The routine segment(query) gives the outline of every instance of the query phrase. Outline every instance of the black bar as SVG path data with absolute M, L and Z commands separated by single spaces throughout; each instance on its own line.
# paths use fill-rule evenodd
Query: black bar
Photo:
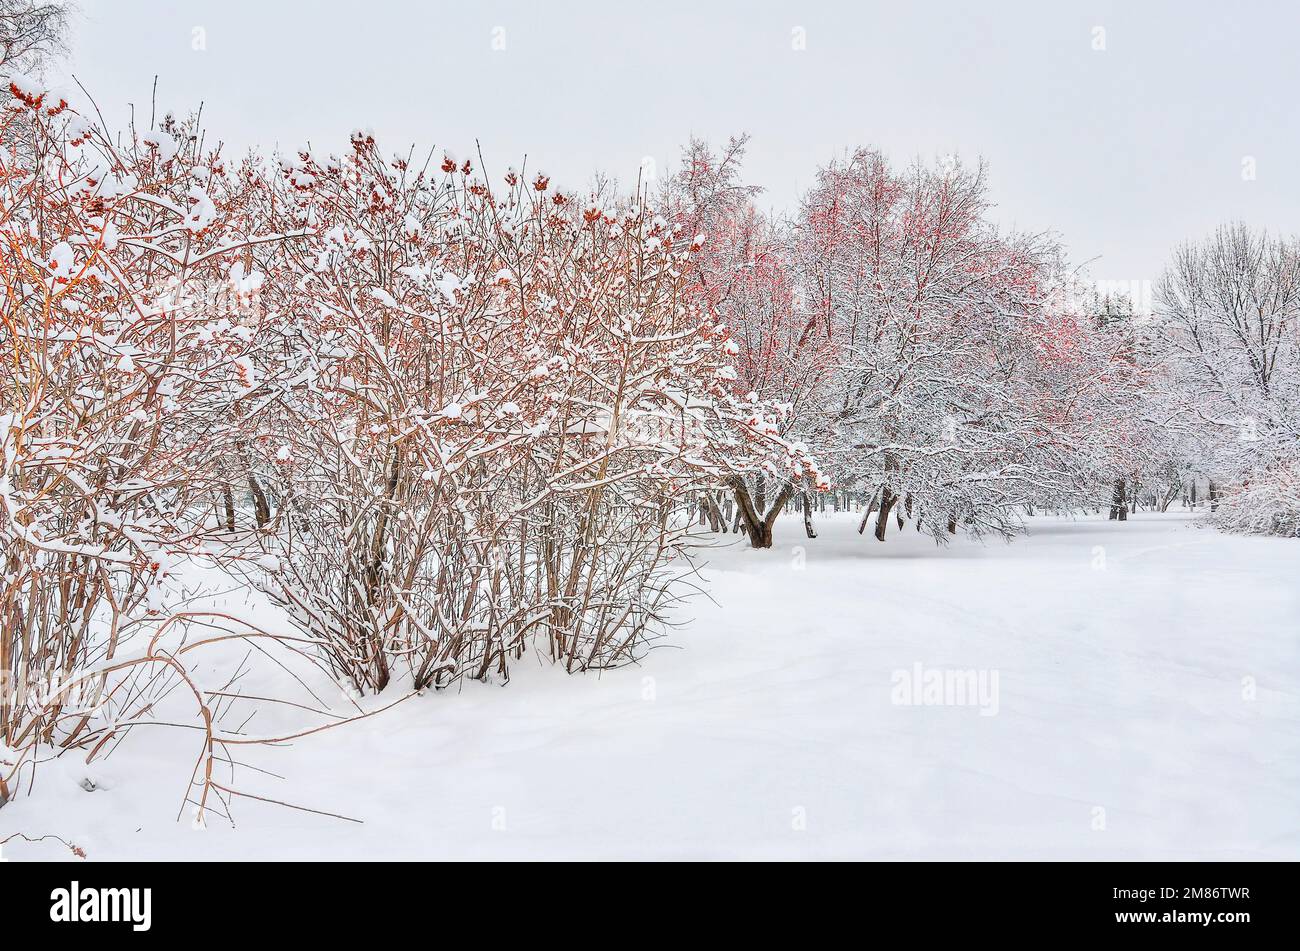
M 983 943 L 1014 937 L 1109 937 L 1219 943 L 1295 935 L 1293 863 L 839 863 L 835 864 L 633 863 L 595 867 L 582 863 L 504 868 L 494 864 L 354 863 L 173 864 L 68 862 L 43 864 L 11 861 L 0 866 L 5 932 L 83 938 L 110 931 L 127 940 L 188 937 L 217 941 L 249 935 L 332 942 L 417 939 L 476 922 L 495 940 L 513 933 L 534 940 L 559 928 L 589 929 L 592 937 L 699 922 L 708 929 L 763 938 L 771 928 L 820 931 L 830 926 L 852 928 L 864 938 L 969 939 Z M 80 898 L 97 889 L 150 889 L 148 931 L 131 922 L 52 921 L 51 909 L 76 881 Z

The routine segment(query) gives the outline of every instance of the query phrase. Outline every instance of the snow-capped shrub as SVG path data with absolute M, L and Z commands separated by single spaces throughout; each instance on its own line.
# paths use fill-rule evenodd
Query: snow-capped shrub
M 190 795 L 203 809 L 214 795 L 212 764 L 222 745 L 212 695 L 194 683 L 188 661 L 202 637 L 185 642 L 188 622 L 177 609 L 177 574 L 186 562 L 230 563 L 239 552 L 215 544 L 207 511 L 225 483 L 219 462 L 234 451 L 228 421 L 239 418 L 255 384 L 241 372 L 256 339 L 257 314 L 226 308 L 232 264 L 280 238 L 240 217 L 246 183 L 223 175 L 219 154 L 198 155 L 193 133 L 167 120 L 155 139 L 179 142 L 163 172 L 146 144 L 129 144 L 68 114 L 68 103 L 15 78 L 11 94 L 34 112 L 7 111 L 0 132 L 0 347 L 5 369 L 0 394 L 0 745 L 11 752 L 0 765 L 0 804 L 28 786 L 37 760 L 52 755 L 101 756 L 154 709 L 158 692 L 178 684 L 193 701 L 206 739 Z M 259 635 L 233 620 L 233 638 Z
M 1230 532 L 1300 538 L 1300 460 L 1293 459 L 1280 462 L 1275 466 L 1257 471 L 1243 485 L 1226 489 L 1209 519 L 1220 529 Z
M 327 641 L 334 668 L 361 689 L 381 690 L 400 672 L 418 687 L 447 684 L 460 676 L 508 676 L 509 662 L 535 640 L 570 671 L 624 661 L 653 625 L 668 591 L 664 572 L 678 550 L 687 501 L 699 485 L 770 455 L 793 472 L 811 463 L 782 444 L 766 424 L 767 417 L 728 389 L 731 356 L 706 301 L 690 292 L 691 249 L 648 210 L 634 205 L 612 216 L 584 214 L 546 179 L 509 176 L 499 192 L 451 161 L 433 179 L 382 158 L 371 137 L 354 138 L 349 155 L 322 164 L 304 153 L 284 171 L 275 202 L 291 222 L 314 221 L 315 237 L 293 258 L 298 277 L 272 290 L 278 309 L 299 313 L 301 361 L 314 367 L 313 385 L 285 403 L 279 428 L 300 443 L 292 479 L 277 482 L 282 514 L 266 540 L 283 560 L 274 590 L 305 630 Z

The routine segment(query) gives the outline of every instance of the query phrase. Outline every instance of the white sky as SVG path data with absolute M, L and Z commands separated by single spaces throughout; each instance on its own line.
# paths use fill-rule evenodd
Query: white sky
M 112 123 L 125 119 L 128 101 L 147 117 L 152 76 L 159 75 L 159 111 L 187 112 L 202 101 L 208 134 L 241 149 L 251 145 L 342 151 L 351 128 L 372 127 L 390 152 L 414 143 L 468 157 L 478 139 L 494 173 L 526 156 L 565 188 L 582 189 L 599 168 L 630 182 L 647 155 L 664 171 L 691 133 L 721 142 L 731 133 L 750 132 L 749 178 L 766 187 L 765 205 L 792 209 L 819 165 L 846 147 L 876 144 L 898 161 L 953 153 L 989 159 L 999 220 L 1028 230 L 1054 229 L 1098 280 L 1149 280 L 1156 277 L 1172 245 L 1234 217 L 1289 233 L 1300 223 L 1300 123 L 1298 119 L 1300 9 L 1281 2 L 959 2 L 895 3 L 674 0 L 653 3 L 527 2 L 193 0 L 179 4 L 133 0 L 81 0 L 68 68 L 92 91 Z M 794 28 L 806 31 L 806 50 L 791 49 Z M 1255 160 L 1256 180 L 1242 180 L 1245 157 Z M 493 50 L 495 28 L 504 29 L 505 50 Z M 1105 50 L 1094 50 L 1096 27 L 1104 28 Z M 199 27 L 207 48 L 193 48 Z

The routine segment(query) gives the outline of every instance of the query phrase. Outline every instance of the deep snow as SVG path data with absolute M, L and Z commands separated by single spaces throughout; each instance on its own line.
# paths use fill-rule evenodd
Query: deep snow
M 1182 516 L 1138 515 L 1128 523 L 1032 518 L 1029 535 L 1010 544 L 957 541 L 943 550 L 907 529 L 882 544 L 856 533 L 857 515 L 819 517 L 820 539 L 806 540 L 797 516 L 780 522 L 772 551 L 750 552 L 725 535 L 704 573 L 712 600 L 696 597 L 679 611 L 683 622 L 634 668 L 571 677 L 544 664 L 522 664 L 509 686 L 477 684 L 412 699 L 378 716 L 275 749 L 250 749 L 247 760 L 284 778 L 242 769 L 236 781 L 250 792 L 364 820 L 361 824 L 236 799 L 234 828 L 215 816 L 202 831 L 175 817 L 196 750 L 189 731 L 155 729 L 131 736 L 106 763 L 87 768 L 71 756 L 41 768 L 35 793 L 0 810 L 0 835 L 55 833 L 85 848 L 91 859 L 750 858 L 1102 859 L 1300 858 L 1300 542 L 1223 536 Z M 911 672 L 972 670 L 997 684 L 996 706 L 896 704 L 895 671 Z M 9 844 L 6 859 L 67 857 L 56 844 Z M 79 784 L 88 774 L 99 786 L 91 793 Z

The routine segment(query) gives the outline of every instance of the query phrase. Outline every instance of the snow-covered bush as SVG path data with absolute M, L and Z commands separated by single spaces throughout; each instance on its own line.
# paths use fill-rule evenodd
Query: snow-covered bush
M 499 192 L 449 159 L 433 172 L 381 157 L 371 137 L 358 133 L 346 158 L 319 162 L 304 154 L 273 169 L 254 157 L 230 168 L 191 125 L 168 118 L 137 137 L 117 137 L 72 112 L 63 98 L 28 80 L 13 82 L 0 159 L 0 352 L 7 370 L 0 396 L 0 619 L 0 805 L 17 792 L 43 757 L 75 752 L 95 759 L 157 712 L 162 697 L 188 698 L 204 739 L 186 799 L 224 813 L 236 791 L 213 775 L 216 759 L 254 739 L 220 725 L 242 703 L 237 669 L 207 685 L 194 672 L 199 649 L 238 642 L 293 655 L 364 691 L 381 691 L 396 677 L 416 688 L 509 673 L 509 662 L 534 643 L 569 671 L 624 662 L 650 634 L 672 587 L 694 493 L 737 471 L 764 464 L 799 478 L 812 461 L 775 436 L 776 411 L 732 393 L 734 347 L 689 275 L 698 246 L 636 201 L 615 212 L 577 204 L 542 177 L 508 176 Z M 285 607 L 301 631 L 267 633 L 246 616 L 181 604 L 183 576 L 205 565 L 263 587 Z
M 188 632 L 196 617 L 177 611 L 177 575 L 185 564 L 229 565 L 241 556 L 217 537 L 209 506 L 223 486 L 215 462 L 229 451 L 220 422 L 237 416 L 256 387 L 248 372 L 259 317 L 238 305 L 248 278 L 241 265 L 252 248 L 284 237 L 248 228 L 234 211 L 246 201 L 246 183 L 226 174 L 217 152 L 201 153 L 197 134 L 170 119 L 136 139 L 117 137 L 72 112 L 62 97 L 24 79 L 14 79 L 0 154 L 0 355 L 0 661 L 0 803 L 16 793 L 40 757 L 74 750 L 93 758 L 113 745 L 173 687 L 192 698 L 205 738 L 192 796 L 204 806 L 212 793 L 211 766 L 221 746 L 214 694 L 195 683 L 189 663 L 204 638 Z M 228 639 L 262 636 L 239 618 L 198 623 L 223 628 Z
M 613 214 L 554 191 L 545 176 L 507 175 L 499 191 L 450 158 L 434 172 L 383 158 L 371 137 L 357 133 L 346 156 L 319 161 L 306 153 L 283 163 L 275 201 L 290 222 L 314 229 L 311 241 L 286 247 L 296 278 L 282 284 L 278 309 L 293 316 L 312 383 L 292 393 L 271 438 L 261 438 L 263 469 L 279 465 L 281 511 L 265 540 L 282 562 L 274 590 L 306 631 L 327 641 L 334 667 L 360 689 L 382 690 L 399 669 L 421 688 L 468 676 L 508 675 L 508 663 L 538 636 L 550 657 L 570 670 L 619 663 L 644 638 L 670 594 L 667 577 L 694 491 L 764 457 L 794 471 L 810 462 L 773 435 L 770 411 L 736 398 L 730 389 L 732 349 L 705 302 L 691 293 L 692 241 L 637 203 Z
M 1270 535 L 1295 538 L 1300 536 L 1300 459 L 1293 458 L 1253 473 L 1250 479 L 1239 486 L 1229 486 L 1209 518 L 1217 527 L 1230 532 Z

